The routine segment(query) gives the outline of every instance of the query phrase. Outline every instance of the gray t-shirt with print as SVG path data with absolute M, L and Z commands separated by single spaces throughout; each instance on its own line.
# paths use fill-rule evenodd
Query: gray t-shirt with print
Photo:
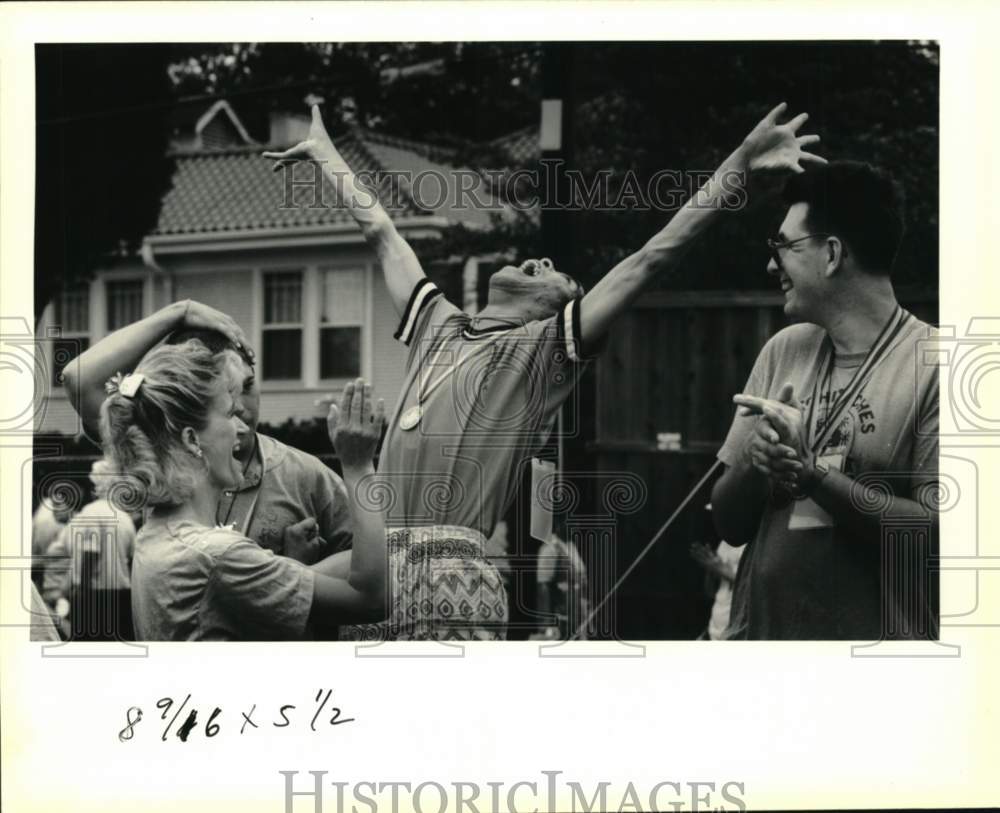
M 733 605 L 734 624 L 742 628 L 743 637 L 759 639 L 879 639 L 883 637 L 936 637 L 936 575 L 923 553 L 934 543 L 905 545 L 890 542 L 902 532 L 932 540 L 929 514 L 912 518 L 908 529 L 883 526 L 883 540 L 863 539 L 840 526 L 789 530 L 794 501 L 771 500 L 766 506 L 754 540 L 726 540 L 732 544 L 751 543 L 742 562 Z M 874 476 L 897 496 L 919 500 L 938 477 L 938 369 L 925 361 L 920 342 L 932 340 L 932 328 L 911 316 L 826 442 L 819 454 L 841 456 L 841 470 L 854 479 Z M 828 412 L 866 355 L 837 358 L 826 386 L 830 344 L 824 330 L 813 324 L 796 324 L 781 331 L 762 348 L 743 392 L 773 399 L 789 381 L 807 416 L 811 413 L 814 433 L 826 421 Z M 717 458 L 730 467 L 744 454 L 757 418 L 736 416 Z M 882 559 L 887 552 L 894 560 L 892 571 L 906 564 L 907 584 L 892 586 Z M 919 552 L 920 564 L 895 561 Z
M 347 491 L 341 478 L 315 457 L 258 432 L 257 437 L 258 448 L 236 492 L 225 492 L 220 499 L 217 519 L 220 524 L 231 525 L 264 548 L 280 555 L 284 554 L 284 529 L 309 517 L 317 520 L 319 535 L 327 545 L 320 553 L 320 558 L 351 547 L 352 531 Z

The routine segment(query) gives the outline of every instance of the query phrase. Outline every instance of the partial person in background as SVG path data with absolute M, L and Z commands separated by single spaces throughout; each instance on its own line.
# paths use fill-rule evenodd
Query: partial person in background
M 56 505 L 49 494 L 42 498 L 32 518 L 32 581 L 39 590 L 43 589 L 44 582 L 45 562 L 44 557 L 48 548 L 56 539 L 65 526 L 71 515 L 69 508 Z
M 30 615 L 29 640 L 41 642 L 60 642 L 62 638 L 57 630 L 50 610 L 45 603 L 33 581 L 30 586 L 30 594 L 29 611 Z
M 71 640 L 131 640 L 133 636 L 130 605 L 130 575 L 136 531 L 129 512 L 111 501 L 107 495 L 112 484 L 111 467 L 106 458 L 94 462 L 89 476 L 95 498 L 74 515 L 46 551 L 47 563 L 44 581 L 43 599 L 54 609 L 59 618 L 68 618 Z
M 495 527 L 486 543 L 485 552 L 488 559 L 494 564 L 503 580 L 506 591 L 509 596 L 513 588 L 511 566 L 508 556 L 510 543 L 509 538 L 509 527 L 506 520 L 500 520 Z
M 707 630 L 701 637 L 710 640 L 725 640 L 731 636 L 731 611 L 734 587 L 744 546 L 734 547 L 722 540 L 714 551 L 707 543 L 693 543 L 690 549 L 691 556 L 717 584 L 714 594 Z
M 579 640 L 587 640 L 587 629 L 580 629 L 586 620 L 589 612 L 589 603 L 587 599 L 587 575 L 585 563 L 574 545 L 565 541 L 553 532 L 539 550 L 537 576 L 537 608 L 539 613 L 550 617 L 553 622 L 546 625 L 531 639 L 566 640 L 574 636 Z

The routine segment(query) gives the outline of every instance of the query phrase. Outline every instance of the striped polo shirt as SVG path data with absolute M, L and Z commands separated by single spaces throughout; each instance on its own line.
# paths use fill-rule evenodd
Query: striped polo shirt
M 379 473 L 391 492 L 386 521 L 390 528 L 456 524 L 489 534 L 511 503 L 525 465 L 545 444 L 554 426 L 559 409 L 570 395 L 585 367 L 580 328 L 580 300 L 573 300 L 552 317 L 533 321 L 516 320 L 482 329 L 473 328 L 471 317 L 447 301 L 435 284 L 424 277 L 414 288 L 395 336 L 409 347 L 404 387 L 388 427 L 380 458 Z M 399 420 L 420 402 L 423 417 L 412 429 L 402 429 Z

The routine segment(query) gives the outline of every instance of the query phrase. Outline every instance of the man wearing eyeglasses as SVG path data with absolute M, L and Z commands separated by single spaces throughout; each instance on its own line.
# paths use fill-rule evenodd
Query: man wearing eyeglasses
M 936 638 L 937 602 L 931 571 L 937 521 L 932 506 L 937 475 L 937 369 L 917 358 L 918 341 L 930 336 L 930 328 L 897 305 L 890 274 L 904 228 L 895 184 L 865 163 L 835 162 L 789 180 L 783 192 L 788 209 L 776 238 L 768 241 L 771 255 L 767 268 L 784 292 L 784 313 L 796 323 L 771 338 L 758 357 L 743 393 L 733 398 L 739 409 L 718 457 L 726 467 L 712 494 L 713 516 L 720 534 L 731 544 L 751 543 L 743 560 L 734 609 L 748 638 L 781 639 L 831 639 Z M 898 544 L 891 537 L 893 521 L 925 529 Z
M 544 445 L 595 344 L 658 274 L 676 267 L 690 244 L 725 211 L 730 196 L 738 195 L 748 173 L 805 172 L 804 165 L 825 163 L 805 149 L 820 137 L 797 134 L 807 117 L 805 113 L 779 124 L 786 107 L 783 103 L 770 112 L 730 155 L 709 182 L 646 245 L 613 268 L 585 295 L 580 285 L 546 259 L 531 259 L 501 268 L 490 277 L 488 305 L 472 318 L 447 301 L 422 270 L 419 260 L 370 191 L 361 188 L 327 134 L 316 107 L 308 139 L 287 151 L 264 154 L 280 162 L 310 160 L 318 162 L 334 187 L 338 201 L 350 211 L 382 265 L 388 291 L 402 319 L 396 336 L 409 347 L 405 382 L 382 447 L 379 471 L 393 491 L 387 519 L 395 583 L 388 636 L 394 638 L 503 638 L 507 612 L 506 596 L 497 570 L 482 558 L 485 539 L 509 506 L 525 463 Z

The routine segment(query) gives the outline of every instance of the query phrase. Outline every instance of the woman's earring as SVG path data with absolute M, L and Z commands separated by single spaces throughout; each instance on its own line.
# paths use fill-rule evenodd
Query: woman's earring
M 196 447 L 194 451 L 194 454 L 197 458 L 202 459 L 203 457 L 203 452 L 201 448 L 200 447 Z

